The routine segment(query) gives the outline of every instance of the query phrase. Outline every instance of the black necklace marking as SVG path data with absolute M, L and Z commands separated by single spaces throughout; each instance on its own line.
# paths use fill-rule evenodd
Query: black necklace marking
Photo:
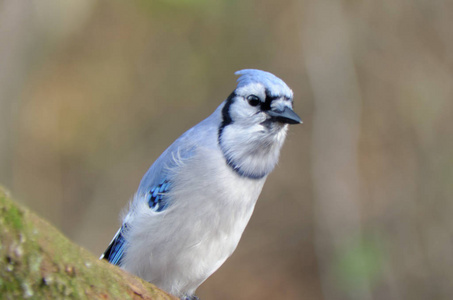
M 255 175 L 257 174 L 252 174 L 244 172 L 240 167 L 235 164 L 231 158 L 227 156 L 224 150 L 223 150 L 221 141 L 223 129 L 227 126 L 233 123 L 233 121 L 230 115 L 229 110 L 232 103 L 234 103 L 236 95 L 234 91 L 227 99 L 225 104 L 222 110 L 222 122 L 219 128 L 218 133 L 218 140 L 219 146 L 222 151 L 226 161 L 227 165 L 231 167 L 239 176 L 244 177 L 251 179 L 256 179 L 256 180 L 264 178 L 267 174 L 266 173 Z M 270 108 L 270 103 L 269 106 Z
M 234 101 L 234 99 L 236 96 L 235 92 L 232 92 L 227 99 L 225 104 L 223 108 L 222 109 L 222 122 L 219 128 L 218 133 L 218 140 L 220 144 L 221 135 L 224 128 L 226 126 L 232 123 L 234 123 L 233 122 L 229 113 L 229 109 L 231 105 Z
M 247 173 L 243 171 L 242 170 L 242 169 L 233 162 L 231 158 L 226 157 L 224 153 L 224 155 L 227 163 L 239 176 L 257 180 L 264 178 L 267 174 L 268 173 L 256 174 Z

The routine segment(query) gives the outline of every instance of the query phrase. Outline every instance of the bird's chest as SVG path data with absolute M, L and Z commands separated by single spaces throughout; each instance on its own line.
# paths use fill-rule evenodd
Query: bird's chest
M 263 186 L 265 179 L 253 179 L 241 177 L 227 165 L 221 153 L 203 152 L 183 166 L 177 178 L 179 189 L 172 191 L 173 196 L 183 200 L 178 202 L 179 209 L 185 210 L 192 218 L 186 221 L 186 229 L 191 241 L 190 247 L 200 255 L 207 264 L 214 262 L 222 263 L 234 251 L 247 224 L 252 214 L 257 199 Z

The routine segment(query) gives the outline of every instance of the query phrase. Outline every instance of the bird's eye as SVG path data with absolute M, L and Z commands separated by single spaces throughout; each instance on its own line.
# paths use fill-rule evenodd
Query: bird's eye
M 249 105 L 254 106 L 258 106 L 260 103 L 261 102 L 258 96 L 254 95 L 249 95 L 247 98 Z

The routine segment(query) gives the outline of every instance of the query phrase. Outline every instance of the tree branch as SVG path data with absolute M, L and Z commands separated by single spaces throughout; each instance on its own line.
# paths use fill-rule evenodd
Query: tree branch
M 90 253 L 70 241 L 51 225 L 20 205 L 12 201 L 8 193 L 0 186 L 0 295 L 7 299 L 25 298 L 42 299 L 60 299 L 64 298 L 83 299 L 143 299 L 164 300 L 177 299 L 156 288 L 155 286 L 112 265 L 95 257 Z

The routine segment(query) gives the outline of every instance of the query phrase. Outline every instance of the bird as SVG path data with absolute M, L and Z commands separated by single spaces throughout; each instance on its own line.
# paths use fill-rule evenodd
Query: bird
M 301 118 L 293 111 L 293 92 L 284 81 L 271 73 L 255 69 L 243 69 L 234 74 L 238 76 L 236 88 L 218 107 L 211 115 L 184 133 L 169 146 L 150 167 L 143 177 L 124 217 L 121 226 L 101 258 L 131 273 L 184 300 L 198 299 L 195 293 L 196 289 L 226 261 L 236 248 L 250 218 L 267 177 L 277 164 L 289 125 L 302 123 Z

